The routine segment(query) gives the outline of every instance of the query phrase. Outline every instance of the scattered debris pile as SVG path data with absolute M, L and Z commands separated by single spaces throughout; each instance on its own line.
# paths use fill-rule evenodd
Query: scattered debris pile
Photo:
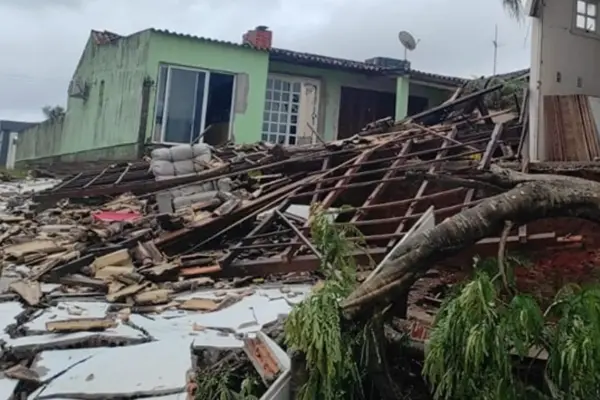
M 226 390 L 272 399 L 290 383 L 290 359 L 282 349 L 283 343 L 264 328 L 290 312 L 312 289 L 324 260 L 311 238 L 312 205 L 319 204 L 335 226 L 352 226 L 347 240 L 364 243 L 367 249 L 355 252 L 360 281 L 400 243 L 414 233 L 418 221 L 430 211 L 433 224 L 478 204 L 489 195 L 453 175 L 469 171 L 484 171 L 492 162 L 519 170 L 528 170 L 519 157 L 526 138 L 525 107 L 521 103 L 520 112 L 488 110 L 483 100 L 486 95 L 500 89 L 501 85 L 462 96 L 457 95 L 442 105 L 398 123 L 386 119 L 372 123 L 354 137 L 342 141 L 290 147 L 263 143 L 215 148 L 203 145 L 153 150 L 151 160 L 108 165 L 96 170 L 84 170 L 32 196 L 34 203 L 8 201 L 0 218 L 0 242 L 3 265 L 2 282 L 8 290 L 1 295 L 0 312 L 7 330 L 2 336 L 3 398 L 23 394 L 29 398 L 180 398 L 186 394 L 200 398 Z M 527 245 L 529 249 L 578 245 L 582 238 L 545 226 L 517 227 L 507 241 L 509 247 Z M 420 280 L 411 293 L 409 319 L 430 319 L 422 304 L 439 305 L 440 272 Z M 461 257 L 495 252 L 500 238 L 486 238 Z M 411 324 L 405 329 L 418 331 L 420 325 Z M 414 333 L 412 338 L 423 339 L 425 334 Z M 447 260 L 448 264 L 465 265 L 459 261 Z

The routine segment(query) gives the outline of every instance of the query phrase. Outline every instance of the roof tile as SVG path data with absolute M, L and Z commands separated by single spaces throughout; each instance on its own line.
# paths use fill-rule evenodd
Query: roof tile
M 205 42 L 250 49 L 268 52 L 272 60 L 287 62 L 295 62 L 319 66 L 349 70 L 366 73 L 388 74 L 392 75 L 408 71 L 399 71 L 395 68 L 387 68 L 362 61 L 358 61 L 326 56 L 277 48 L 265 49 L 259 48 L 246 43 L 240 43 L 175 32 L 163 29 L 159 29 L 151 28 L 150 31 L 162 34 L 197 40 Z M 423 79 L 459 85 L 467 81 L 466 79 L 428 73 L 414 70 L 410 70 L 411 75 L 416 76 Z M 92 31 L 94 38 L 98 44 L 106 44 L 123 37 L 107 31 L 102 32 L 96 31 Z

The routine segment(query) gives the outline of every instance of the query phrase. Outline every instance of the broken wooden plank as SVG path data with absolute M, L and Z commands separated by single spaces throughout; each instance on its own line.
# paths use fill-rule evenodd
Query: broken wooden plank
M 103 268 L 107 266 L 124 266 L 131 265 L 132 261 L 127 249 L 123 249 L 116 251 L 96 258 L 92 264 L 92 268 L 96 271 Z
M 29 281 L 19 280 L 10 284 L 9 289 L 20 296 L 29 306 L 37 306 L 40 302 L 42 297 L 42 293 L 40 283 L 36 281 Z
M 172 291 L 167 289 L 157 289 L 139 293 L 134 296 L 134 302 L 138 305 L 155 305 L 162 304 L 170 302 L 171 298 Z
M 196 311 L 214 311 L 219 309 L 219 302 L 212 299 L 200 298 L 192 298 L 185 301 L 179 305 L 179 308 L 183 310 Z
M 117 327 L 118 323 L 114 319 L 108 318 L 79 318 L 77 319 L 73 319 L 54 321 L 50 321 L 46 323 L 46 330 L 53 333 L 67 333 L 87 331 L 95 331 L 104 330 Z
M 136 284 L 128 286 L 118 291 L 113 293 L 109 293 L 106 297 L 107 301 L 111 302 L 111 303 L 123 298 L 134 295 L 149 286 L 151 282 L 146 282 L 142 284 Z

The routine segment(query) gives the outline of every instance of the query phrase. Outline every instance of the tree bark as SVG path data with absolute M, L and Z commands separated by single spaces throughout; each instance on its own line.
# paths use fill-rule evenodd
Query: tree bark
M 488 188 L 490 184 L 508 191 L 487 199 L 476 206 L 466 210 L 444 221 L 428 232 L 415 236 L 409 240 L 403 252 L 390 261 L 378 274 L 355 290 L 341 305 L 345 318 L 353 320 L 368 316 L 394 302 L 400 297 L 404 297 L 414 283 L 441 260 L 454 255 L 484 238 L 498 233 L 503 227 L 505 221 L 511 221 L 517 226 L 545 218 L 562 217 L 571 217 L 580 218 L 595 222 L 600 222 L 600 183 L 573 177 L 544 174 L 534 175 L 522 173 L 492 165 L 489 171 L 481 172 L 469 177 L 473 181 L 481 181 Z

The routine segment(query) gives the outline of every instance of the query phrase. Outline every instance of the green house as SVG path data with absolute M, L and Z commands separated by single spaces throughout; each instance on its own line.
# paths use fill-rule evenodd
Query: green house
M 352 136 L 371 121 L 389 116 L 399 119 L 442 103 L 463 83 L 462 79 L 431 74 L 412 70 L 408 61 L 379 57 L 364 61 L 354 61 L 286 50 L 271 47 L 273 33 L 263 26 L 247 32 L 239 44 L 153 29 L 123 36 L 108 32 L 92 31 L 68 88 L 68 102 L 65 114 L 45 121 L 20 134 L 17 141 L 16 165 L 107 160 L 131 160 L 139 158 L 149 145 L 188 143 L 202 141 L 211 144 L 219 144 L 230 139 L 238 143 L 265 141 L 292 144 L 312 143 L 318 139 L 333 140 Z

